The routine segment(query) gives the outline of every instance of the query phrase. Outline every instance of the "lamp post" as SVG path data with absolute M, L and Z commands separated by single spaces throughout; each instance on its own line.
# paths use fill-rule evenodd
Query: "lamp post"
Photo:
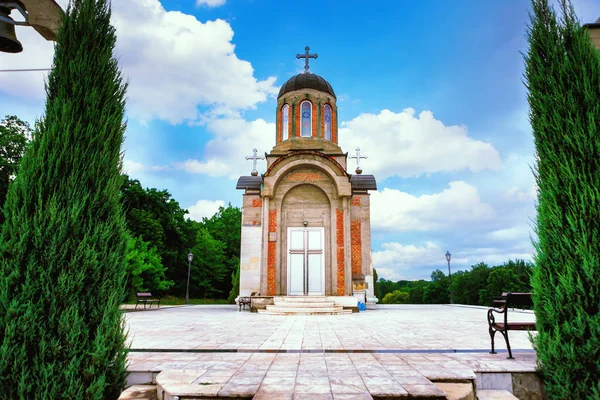
M 190 252 L 187 257 L 188 259 L 188 275 L 187 279 L 186 298 L 186 303 L 184 304 L 188 305 L 189 303 L 189 287 L 191 268 L 191 263 L 193 259 L 193 254 L 194 253 Z
M 453 304 L 454 304 L 453 298 L 452 283 L 450 266 L 451 254 L 448 250 L 445 255 L 446 259 L 448 263 L 448 269 L 450 281 L 450 303 Z

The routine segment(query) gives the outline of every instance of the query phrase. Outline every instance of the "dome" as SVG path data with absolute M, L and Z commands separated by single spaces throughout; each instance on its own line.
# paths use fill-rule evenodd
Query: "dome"
M 331 94 L 335 98 L 336 96 L 331 85 L 322 77 L 311 73 L 301 73 L 291 78 L 282 86 L 278 95 L 278 98 L 286 93 L 297 90 L 302 89 L 313 89 Z

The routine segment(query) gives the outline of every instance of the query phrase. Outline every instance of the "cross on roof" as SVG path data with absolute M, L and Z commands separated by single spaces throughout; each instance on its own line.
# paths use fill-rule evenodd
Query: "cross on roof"
M 361 174 L 362 173 L 362 169 L 360 167 L 360 160 L 361 158 L 365 159 L 369 158 L 367 156 L 363 155 L 360 154 L 360 148 L 356 148 L 356 154 L 355 156 L 351 156 L 348 158 L 355 159 L 356 159 L 357 165 L 356 172 L 357 174 Z
M 259 157 L 257 154 L 257 150 L 255 147 L 253 150 L 253 155 L 251 156 L 246 156 L 245 159 L 248 160 L 253 160 L 253 169 L 251 173 L 252 176 L 256 176 L 258 175 L 258 171 L 256 169 L 257 160 L 263 160 L 266 158 L 264 157 Z
M 305 58 L 305 64 L 304 69 L 305 67 L 305 73 L 309 73 L 309 60 L 310 58 L 314 58 L 314 59 L 318 58 L 318 54 L 309 54 L 309 50 L 310 50 L 309 46 L 305 46 L 305 54 L 297 54 L 297 59 Z

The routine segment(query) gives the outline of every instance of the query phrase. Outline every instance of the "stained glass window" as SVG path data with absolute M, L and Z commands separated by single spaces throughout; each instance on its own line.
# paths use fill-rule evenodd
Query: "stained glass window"
M 325 105 L 324 108 L 324 138 L 328 140 L 331 140 L 332 136 L 331 121 L 331 108 L 329 105 Z
M 286 104 L 282 107 L 282 140 L 287 140 L 289 137 L 288 126 L 289 128 L 289 106 L 290 105 Z
M 301 136 L 308 137 L 312 136 L 312 104 L 308 101 L 304 101 L 301 105 Z

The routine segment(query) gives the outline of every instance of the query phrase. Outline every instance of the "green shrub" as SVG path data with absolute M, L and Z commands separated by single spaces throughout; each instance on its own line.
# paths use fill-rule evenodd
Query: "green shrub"
M 121 304 L 125 294 L 125 273 L 126 231 L 120 196 L 121 145 L 125 128 L 123 123 L 125 86 L 112 53 L 116 40 L 114 28 L 110 24 L 110 9 L 104 0 L 73 0 L 58 34 L 52 70 L 48 77 L 45 113 L 23 158 L 16 178 L 8 191 L 0 243 L 0 399 L 116 399 L 124 386 L 126 374 L 126 353 Z
M 391 293 L 386 294 L 382 300 L 383 305 L 384 304 L 404 304 L 408 302 L 409 297 L 409 293 L 396 290 Z

